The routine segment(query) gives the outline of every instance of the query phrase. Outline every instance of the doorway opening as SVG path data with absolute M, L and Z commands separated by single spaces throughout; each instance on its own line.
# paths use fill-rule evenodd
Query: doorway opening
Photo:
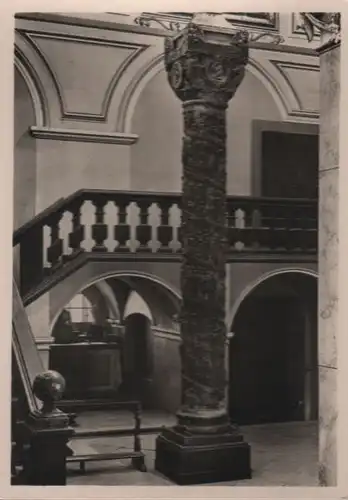
M 231 419 L 241 425 L 307 420 L 317 420 L 318 416 L 317 293 L 317 278 L 312 275 L 290 270 L 267 278 L 251 290 L 241 303 L 231 325 L 232 336 L 229 349 L 229 410 Z

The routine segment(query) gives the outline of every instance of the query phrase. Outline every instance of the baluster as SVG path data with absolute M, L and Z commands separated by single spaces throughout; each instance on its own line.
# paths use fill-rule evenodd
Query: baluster
M 292 219 L 291 208 L 284 204 L 276 203 L 278 204 L 271 207 L 272 213 L 272 231 L 270 232 L 272 239 L 270 240 L 272 249 L 291 249 L 294 243 L 291 230 L 292 228 Z
M 260 214 L 261 214 L 260 221 L 261 227 L 259 233 L 258 239 L 259 245 L 263 248 L 268 250 L 273 248 L 276 242 L 276 237 L 275 230 L 276 220 L 274 217 L 274 206 L 266 202 L 261 202 L 259 206 Z
M 157 204 L 161 210 L 160 219 L 160 224 L 157 229 L 157 238 L 161 245 L 158 250 L 158 252 L 170 252 L 171 250 L 169 244 L 173 238 L 173 227 L 169 223 L 169 211 L 171 207 L 172 203 L 170 200 L 165 200 Z
M 114 238 L 118 243 L 115 248 L 113 252 L 129 252 L 129 248 L 127 247 L 127 243 L 130 238 L 130 226 L 127 222 L 127 208 L 129 204 L 129 201 L 124 200 L 115 202 L 118 207 L 118 224 L 114 226 Z
M 72 231 L 69 235 L 69 245 L 72 250 L 72 254 L 70 256 L 71 260 L 84 251 L 85 250 L 81 248 L 81 244 L 84 239 L 85 235 L 85 230 L 84 225 L 81 224 L 81 210 L 84 200 L 76 200 L 71 208 L 71 212 L 73 217 L 72 220 Z
M 180 198 L 176 200 L 176 204 L 178 211 L 179 217 L 178 225 L 176 229 L 176 247 L 175 252 L 181 252 L 182 248 L 182 233 L 181 229 L 182 219 L 182 201 L 181 196 Z M 174 234 L 173 232 L 173 236 L 174 238 Z
M 262 245 L 264 238 L 264 229 L 262 226 L 262 217 L 260 205 L 258 202 L 252 204 L 251 211 L 251 222 L 250 237 L 251 247 L 255 250 L 253 251 L 258 251 Z
M 250 200 L 252 202 L 245 207 L 245 220 L 244 241 L 245 247 L 251 250 L 257 250 L 260 245 L 260 236 L 262 238 L 262 229 L 261 232 L 259 226 L 260 219 L 259 214 L 260 214 L 258 205 L 254 203 Z
M 137 251 L 148 252 L 152 251 L 148 244 L 151 239 L 152 233 L 152 226 L 148 224 L 149 214 L 149 207 L 153 204 L 152 200 L 138 200 L 137 204 L 140 210 L 139 216 L 140 220 L 139 224 L 136 228 L 136 239 L 138 240 L 139 244 Z
M 304 237 L 306 243 L 305 250 L 310 252 L 317 250 L 318 230 L 318 218 L 317 214 L 318 210 L 318 204 L 313 205 L 307 207 L 306 214 L 306 234 Z
M 235 211 L 234 216 L 236 230 L 235 231 L 235 249 L 242 251 L 248 250 L 250 247 L 252 242 L 251 237 L 252 239 L 252 227 L 250 213 L 250 207 L 243 202 L 238 204 Z
M 238 230 L 236 226 L 236 216 L 235 218 L 236 207 L 234 203 L 228 200 L 226 207 L 226 217 L 227 231 L 227 235 L 228 247 L 229 251 L 233 251 L 235 249 L 235 245 L 238 240 Z
M 51 244 L 47 250 L 47 260 L 51 265 L 50 271 L 53 271 L 63 263 L 63 241 L 60 237 L 60 229 L 59 225 L 61 220 L 63 216 L 63 212 L 56 212 L 50 216 L 50 221 L 46 224 L 50 228 L 51 234 Z
M 282 243 L 284 247 L 289 251 L 293 251 L 297 249 L 302 246 L 301 241 L 301 235 L 303 234 L 302 225 L 303 225 L 301 220 L 298 216 L 298 207 L 289 205 L 284 207 L 282 207 L 281 214 L 283 217 L 281 226 L 283 227 L 283 234 Z
M 105 197 L 100 195 L 93 200 L 91 200 L 92 204 L 96 207 L 95 216 L 95 224 L 92 225 L 92 238 L 94 239 L 95 243 L 92 249 L 93 252 L 107 252 L 107 248 L 104 243 L 108 236 L 108 227 L 105 223 L 105 207 L 109 200 Z

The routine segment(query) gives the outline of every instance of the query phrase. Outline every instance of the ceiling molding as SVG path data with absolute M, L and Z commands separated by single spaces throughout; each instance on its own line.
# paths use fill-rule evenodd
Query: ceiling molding
M 138 139 L 138 135 L 134 134 L 129 134 L 117 132 L 107 133 L 109 132 L 94 131 L 75 129 L 66 129 L 32 126 L 30 130 L 32 136 L 37 139 L 43 139 L 65 141 L 75 142 L 96 143 L 112 144 L 125 145 L 129 146 L 136 143 Z
M 238 27 L 242 27 L 259 30 L 279 31 L 279 13 L 268 12 L 262 13 L 255 12 L 241 13 L 223 12 L 221 13 L 231 25 L 231 28 Z M 165 30 L 172 30 L 176 31 L 184 28 L 191 20 L 195 12 L 144 12 L 134 21 L 141 26 L 152 28 L 152 22 L 158 23 L 158 26 Z

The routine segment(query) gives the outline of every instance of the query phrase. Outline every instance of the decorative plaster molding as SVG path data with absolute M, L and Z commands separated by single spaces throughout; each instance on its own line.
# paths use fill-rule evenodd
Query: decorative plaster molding
M 37 95 L 31 97 L 37 99 L 36 103 L 33 99 L 33 107 L 37 106 L 43 108 L 35 110 L 38 112 L 36 126 L 50 126 L 56 119 L 57 116 L 61 117 L 59 100 L 52 79 L 51 75 L 46 66 L 37 52 L 28 39 L 19 31 L 15 29 L 14 62 L 15 66 L 19 63 L 29 76 L 28 85 L 31 78 L 33 85 L 32 90 L 36 87 L 37 91 Z
M 40 127 L 34 126 L 30 128 L 31 135 L 38 139 L 44 139 L 64 141 L 113 144 L 126 145 L 128 146 L 136 143 L 138 139 L 138 135 L 134 134 L 128 134 L 116 132 L 108 133 L 109 132 L 94 131 L 75 129 L 64 129 L 45 127 Z
M 320 53 L 339 45 L 341 41 L 341 14 L 338 12 L 318 12 L 312 13 L 300 12 L 304 31 L 305 31 L 308 41 L 310 42 L 314 39 L 315 30 L 319 30 L 321 37 L 321 46 L 316 50 Z
M 117 40 L 106 40 L 101 38 L 53 32 L 48 32 L 19 30 L 31 44 L 41 58 L 50 74 L 56 90 L 60 104 L 61 118 L 66 120 L 73 121 L 106 122 L 108 117 L 108 113 L 113 94 L 120 79 L 130 65 L 142 52 L 150 46 L 145 44 L 124 42 Z M 64 99 L 64 93 L 58 78 L 51 65 L 47 57 L 37 43 L 37 39 L 45 39 L 63 42 L 77 43 L 133 50 L 125 59 L 112 77 L 106 90 L 102 103 L 100 113 L 89 113 L 75 112 L 67 109 L 67 105 Z
M 304 37 L 306 37 L 306 33 L 303 24 L 303 19 L 300 13 L 292 13 L 291 18 L 291 34 L 296 35 L 300 35 Z M 316 38 L 320 38 L 320 34 L 319 29 L 315 28 L 313 33 L 313 37 Z
M 235 23 L 247 26 L 265 28 L 279 31 L 279 14 L 274 12 L 260 12 L 236 13 L 224 12 L 226 19 L 231 23 Z
M 149 61 L 141 68 L 130 82 L 123 95 L 118 112 L 117 129 L 125 132 L 126 133 L 131 130 L 133 116 L 136 105 L 141 94 L 150 80 L 158 73 L 163 70 L 164 72 L 164 53 L 162 51 Z
M 157 28 L 157 26 L 169 31 L 181 31 L 190 22 L 196 13 L 188 12 L 172 12 L 168 13 L 162 12 L 157 12 L 153 13 L 149 12 L 143 12 L 142 14 L 134 18 L 134 23 L 140 26 L 149 28 L 153 27 L 153 22 Z M 218 14 L 223 15 L 231 28 L 235 25 L 253 29 L 265 29 L 272 31 L 279 31 L 279 15 L 276 13 L 256 13 L 258 12 L 240 13 L 223 12 Z
M 319 118 L 319 110 L 306 109 L 304 105 L 287 72 L 286 73 L 286 69 L 295 70 L 308 71 L 312 71 L 317 72 L 319 77 L 320 66 L 306 63 L 289 61 L 269 60 L 278 70 L 286 81 L 293 94 L 294 97 L 297 103 L 298 109 L 293 109 L 288 111 L 289 116 L 294 116 L 314 118 Z
M 15 46 L 15 52 L 14 65 L 24 80 L 26 84 L 31 97 L 35 116 L 35 124 L 38 126 L 44 126 L 47 122 L 47 116 L 48 114 L 45 96 L 40 84 L 40 80 L 35 70 L 31 65 L 19 47 Z

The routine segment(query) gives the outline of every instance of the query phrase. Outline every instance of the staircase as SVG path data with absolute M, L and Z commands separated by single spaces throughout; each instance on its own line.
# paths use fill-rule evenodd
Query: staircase
M 52 406 L 50 413 L 44 410 L 47 400 L 41 408 L 33 387 L 34 381 L 44 370 L 26 314 L 25 307 L 77 270 L 91 261 L 137 261 L 180 262 L 181 258 L 180 210 L 181 198 L 179 194 L 172 194 L 102 190 L 79 190 L 70 196 L 59 200 L 13 233 L 13 245 L 19 271 L 18 275 L 19 287 L 14 277 L 13 284 L 12 356 L 12 431 L 11 484 L 61 485 L 66 483 L 66 461 L 79 461 L 78 457 L 73 458 L 67 444 L 74 432 L 69 425 L 69 416 Z M 229 196 L 226 201 L 226 258 L 228 262 L 236 261 L 317 262 L 317 200 Z M 143 455 L 139 446 L 140 423 L 135 426 L 133 458 L 138 468 L 143 468 Z M 112 429 L 112 435 L 121 435 L 125 432 Z
M 181 260 L 180 207 L 182 197 L 178 194 L 101 190 L 80 190 L 67 197 L 59 200 L 13 233 L 13 246 L 19 254 L 19 286 L 24 305 L 28 305 L 56 284 L 90 261 L 141 261 L 172 262 Z M 234 196 L 228 196 L 226 202 L 227 261 L 316 262 L 317 258 L 317 200 Z

